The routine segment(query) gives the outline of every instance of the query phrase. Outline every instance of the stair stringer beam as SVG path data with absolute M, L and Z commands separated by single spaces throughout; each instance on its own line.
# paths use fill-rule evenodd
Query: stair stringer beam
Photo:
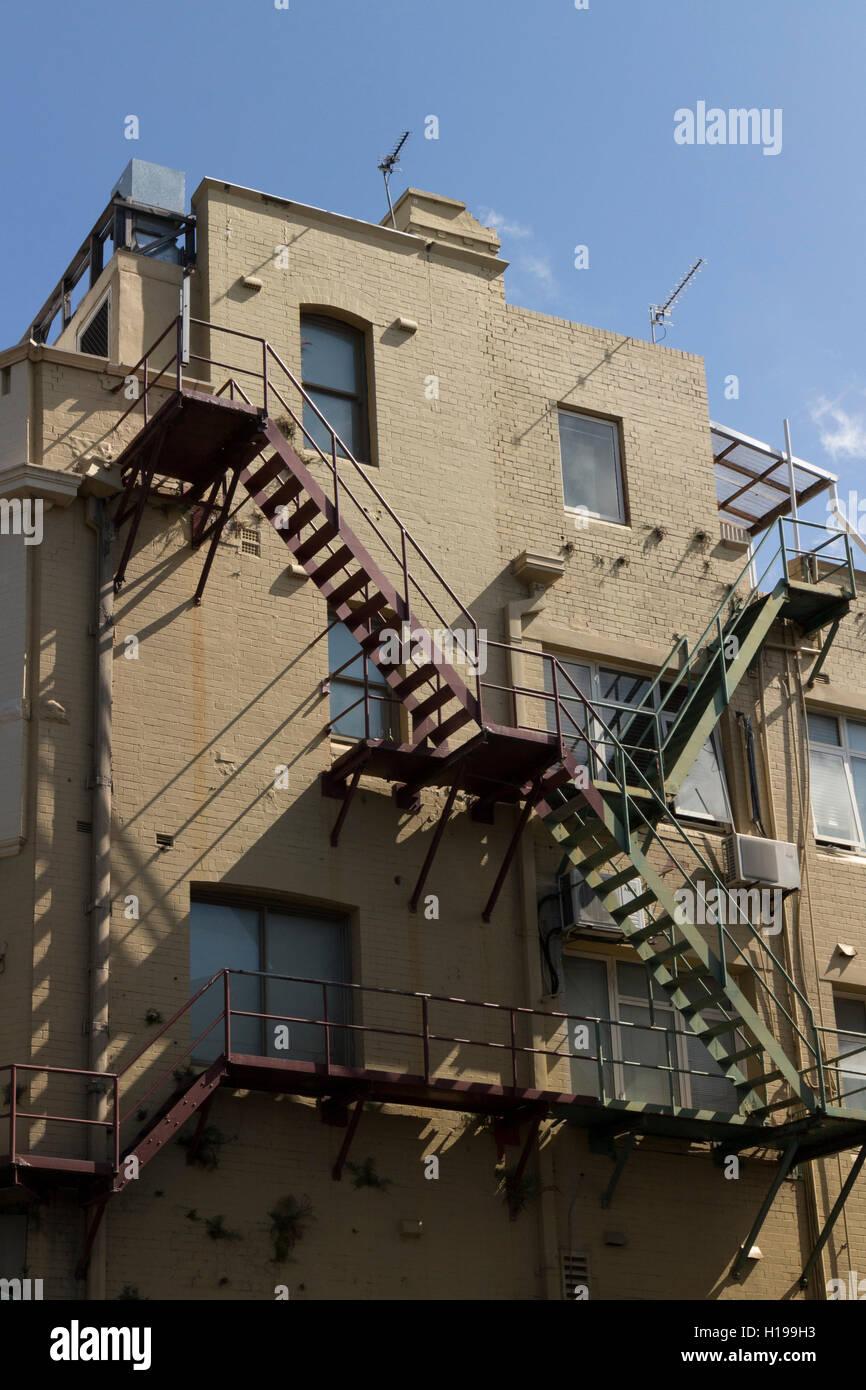
M 725 669 L 725 680 L 718 668 L 718 651 L 713 661 L 715 679 L 710 698 L 682 748 L 678 750 L 670 767 L 665 766 L 665 789 L 668 794 L 676 794 L 681 790 L 698 754 L 715 728 L 750 666 L 758 654 L 787 597 L 787 584 L 782 580 L 764 602 L 760 613 L 740 646 L 736 657 Z M 724 637 L 721 660 L 724 660 L 724 642 L 737 635 L 737 623 Z M 671 738 L 676 739 L 678 719 L 671 731 Z M 700 693 L 703 676 L 692 698 Z M 682 713 L 687 714 L 692 707 L 688 702 Z M 750 611 L 746 608 L 737 618 Z
M 207 1068 L 170 1106 L 166 1113 L 158 1117 L 148 1132 L 121 1158 L 119 1169 L 113 1184 L 113 1192 L 121 1191 L 133 1177 L 126 1175 L 127 1160 L 131 1157 L 137 1158 L 139 1171 L 177 1134 L 180 1129 L 212 1094 L 228 1073 L 226 1058 L 222 1055 Z
M 285 469 L 300 483 L 303 490 L 316 506 L 319 515 L 352 553 L 352 557 L 368 576 L 371 588 L 386 599 L 386 607 L 396 615 L 398 622 L 408 622 L 411 632 L 424 626 L 412 613 L 411 608 L 375 563 L 360 540 L 338 513 L 336 508 L 300 458 L 271 420 L 267 420 L 262 428 L 267 440 L 283 462 Z M 435 660 L 436 672 L 477 726 L 482 727 L 481 714 L 476 696 L 468 689 L 457 672 L 445 661 Z M 380 649 L 375 647 L 366 654 L 376 665 L 381 665 L 386 682 L 394 689 L 405 678 L 401 672 L 379 662 Z M 304 543 L 299 532 L 291 536 L 263 511 L 270 524 L 294 556 Z M 248 485 L 255 475 L 251 465 L 241 473 L 241 480 L 252 499 L 260 509 L 269 495 L 265 490 L 255 491 Z M 412 745 L 416 745 L 437 728 L 435 720 L 430 717 L 413 730 Z M 317 586 L 326 600 L 337 590 L 345 575 L 339 575 Z M 311 555 L 298 561 L 313 581 L 322 556 Z M 410 713 L 424 702 L 416 696 L 407 694 L 401 702 Z M 336 607 L 337 614 L 344 622 L 352 617 L 352 608 L 345 602 Z M 283 481 L 278 472 L 266 485 L 272 489 Z M 374 630 L 371 623 L 367 628 L 371 636 Z

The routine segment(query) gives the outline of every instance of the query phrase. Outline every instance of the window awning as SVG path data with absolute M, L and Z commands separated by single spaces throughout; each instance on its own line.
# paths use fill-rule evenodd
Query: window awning
M 711 421 L 711 431 L 718 505 L 722 519 L 744 527 L 754 535 L 766 529 L 777 517 L 787 514 L 791 509 L 788 463 L 785 453 Z M 812 498 L 827 490 L 838 481 L 838 477 L 804 460 L 793 457 L 794 484 L 798 509 Z

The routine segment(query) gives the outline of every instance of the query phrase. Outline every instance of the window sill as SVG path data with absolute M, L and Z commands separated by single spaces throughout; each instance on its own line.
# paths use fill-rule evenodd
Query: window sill
M 578 530 L 587 529 L 591 525 L 596 525 L 614 528 L 620 531 L 632 531 L 634 527 L 627 521 L 620 521 L 595 515 L 577 508 L 566 507 L 564 509 L 567 518 L 571 518 Z
M 828 841 L 816 840 L 816 848 L 818 852 L 829 859 L 840 860 L 858 864 L 866 865 L 866 849 L 862 846 L 848 846 Z

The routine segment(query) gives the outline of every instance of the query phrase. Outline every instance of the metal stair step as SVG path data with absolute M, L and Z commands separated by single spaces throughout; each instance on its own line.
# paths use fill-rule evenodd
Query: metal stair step
M 413 723 L 413 727 L 417 727 L 438 710 L 456 698 L 453 691 L 444 682 L 436 691 L 411 711 Z
M 737 1016 L 733 1018 L 711 1024 L 708 1028 L 700 1030 L 692 1029 L 702 1042 L 737 1030 L 737 1028 L 743 1026 L 743 1020 Z M 695 1005 L 694 1014 L 699 1014 L 702 1008 L 713 1007 L 708 1001 L 704 1001 L 700 1006 Z M 681 1009 L 681 1013 L 688 1012 Z
M 298 496 L 302 490 L 302 485 L 296 478 L 291 478 L 263 501 L 258 504 L 261 511 L 270 521 L 280 507 L 286 506 Z
M 393 687 L 396 698 L 401 701 L 421 686 L 425 684 L 437 674 L 437 668 L 430 662 L 412 671 L 401 679 L 399 684 Z
M 680 956 L 692 949 L 691 943 L 686 940 L 682 940 L 653 954 L 652 960 L 653 964 L 663 964 Z M 685 980 L 680 976 L 678 981 L 681 985 L 696 976 L 690 974 Z
M 368 625 L 367 620 L 374 616 L 387 606 L 387 599 L 382 593 L 376 593 L 357 608 L 352 610 L 345 624 L 353 634 L 357 635 L 356 629 L 360 628 L 364 629 L 364 635 L 367 635 L 366 630 Z
M 347 546 L 342 546 L 313 571 L 312 578 L 318 584 L 324 583 L 339 571 L 347 566 L 354 558 L 352 550 Z
M 349 598 L 369 583 L 369 575 L 362 569 L 337 587 L 328 597 L 328 601 L 333 608 L 338 608 Z
M 657 901 L 656 894 L 651 890 L 647 890 L 619 908 L 614 908 L 610 914 L 617 922 L 621 923 L 645 907 Z
M 595 852 L 582 860 L 576 866 L 584 876 L 612 860 L 621 852 L 620 847 L 616 841 L 612 841 L 609 845 L 600 848 Z
M 314 500 L 308 499 L 295 512 L 290 519 L 288 525 L 280 530 L 285 539 L 289 540 L 299 533 L 313 518 L 320 515 L 319 507 Z
M 783 1074 L 780 1070 L 776 1069 L 775 1070 L 765 1073 L 757 1077 L 751 1077 L 742 1083 L 738 1083 L 738 1089 L 743 1088 L 749 1091 L 752 1091 L 771 1082 L 783 1079 Z
M 304 563 L 316 554 L 336 536 L 337 532 L 336 527 L 331 523 L 326 521 L 323 525 L 316 530 L 306 541 L 301 544 L 295 552 L 295 558 L 300 563 Z
M 606 901 L 607 897 L 615 894 L 618 889 L 634 881 L 639 877 L 633 865 L 629 864 L 625 869 L 619 871 L 614 874 L 605 876 L 602 883 L 596 891 L 603 901 Z
M 429 736 L 432 743 L 437 746 L 446 740 L 452 734 L 472 719 L 472 715 L 468 711 L 461 707 L 440 726 L 433 730 Z
M 673 920 L 666 914 L 662 914 L 659 918 L 654 919 L 652 923 L 630 934 L 629 940 L 632 945 L 640 945 L 664 933 L 673 924 Z
M 274 453 L 259 469 L 246 480 L 244 485 L 250 494 L 255 497 L 287 467 L 285 461 L 278 453 Z
M 762 1044 L 756 1043 L 728 1055 L 727 1059 L 729 1063 L 734 1064 L 747 1059 L 758 1056 L 764 1053 L 765 1049 Z

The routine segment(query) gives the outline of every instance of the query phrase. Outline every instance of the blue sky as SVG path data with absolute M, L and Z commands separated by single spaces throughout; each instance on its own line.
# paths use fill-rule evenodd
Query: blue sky
M 866 204 L 863 174 L 866 13 L 861 0 L 591 0 L 579 11 L 572 0 L 290 0 L 286 10 L 267 0 L 153 0 L 146 5 L 43 1 L 6 9 L 0 72 L 3 130 L 4 243 L 3 346 L 16 342 L 98 214 L 130 156 L 185 169 L 190 192 L 206 173 L 374 221 L 385 211 L 378 161 L 407 126 L 412 132 L 393 191 L 412 185 L 465 199 L 476 214 L 500 225 L 511 302 L 647 339 L 649 304 L 665 296 L 699 255 L 708 262 L 678 307 L 666 343 L 706 358 L 711 416 L 747 433 L 781 446 L 783 416 L 790 416 L 795 453 L 842 474 L 842 490 L 866 491 L 866 371 L 862 333 Z M 674 112 L 706 107 L 782 110 L 782 149 L 767 156 L 760 145 L 677 145 Z M 139 117 L 139 140 L 124 139 L 124 117 Z M 588 246 L 589 268 L 574 269 L 575 246 Z M 425 140 L 425 117 L 438 116 L 439 139 Z M 739 400 L 724 398 L 727 376 L 739 378 Z

